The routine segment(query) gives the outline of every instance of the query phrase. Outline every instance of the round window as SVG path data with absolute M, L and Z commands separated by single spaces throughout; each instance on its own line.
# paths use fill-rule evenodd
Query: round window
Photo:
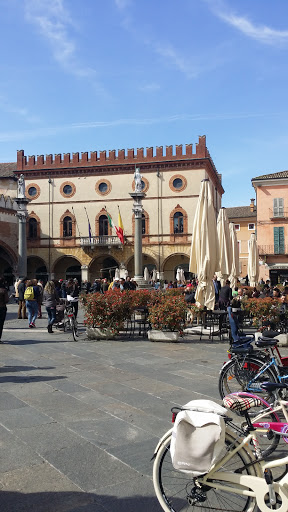
M 173 186 L 175 189 L 179 189 L 183 186 L 183 182 L 181 178 L 177 178 L 173 180 Z
M 36 195 L 37 194 L 37 190 L 36 187 L 32 186 L 30 188 L 29 186 L 28 193 L 31 197 L 32 197 Z
M 98 187 L 100 192 L 103 193 L 107 192 L 108 188 L 108 187 L 107 183 L 103 182 L 102 181 L 99 185 L 99 187 Z
M 72 186 L 70 185 L 65 185 L 63 188 L 63 193 L 66 195 L 70 195 L 72 192 Z

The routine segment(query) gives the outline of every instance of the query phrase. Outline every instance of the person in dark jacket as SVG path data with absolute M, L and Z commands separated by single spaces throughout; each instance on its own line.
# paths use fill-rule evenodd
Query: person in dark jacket
M 79 288 L 77 279 L 69 279 L 68 283 L 67 284 L 67 299 L 71 304 L 73 308 L 74 312 L 75 319 L 77 318 L 78 310 L 79 292 Z
M 18 319 L 27 319 L 26 308 L 26 303 L 24 299 L 25 284 L 27 280 L 27 276 L 20 281 L 20 282 L 18 286 Z
M 1 341 L 2 335 L 5 318 L 6 318 L 7 308 L 6 304 L 8 303 L 9 299 L 7 290 L 5 287 L 5 282 L 4 278 L 0 278 L 0 343 Z
M 229 306 L 232 299 L 232 290 L 230 287 L 230 282 L 227 278 L 225 286 L 222 287 L 219 293 L 219 305 L 220 309 L 224 309 L 228 306 Z
M 45 305 L 48 316 L 48 325 L 47 327 L 48 333 L 53 333 L 52 327 L 56 320 L 56 306 L 58 298 L 59 297 L 55 287 L 55 285 L 53 281 L 48 281 L 45 286 L 43 294 L 43 304 Z

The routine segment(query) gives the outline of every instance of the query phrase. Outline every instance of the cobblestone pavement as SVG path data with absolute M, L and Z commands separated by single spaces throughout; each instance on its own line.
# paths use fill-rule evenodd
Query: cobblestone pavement
M 58 331 L 48 335 L 46 317 L 37 321 L 36 329 L 28 329 L 28 320 L 17 320 L 17 306 L 10 303 L 0 348 L 0 512 L 93 512 L 161 512 L 153 490 L 151 457 L 158 440 L 170 426 L 170 407 L 203 397 L 218 400 L 218 372 L 227 355 L 227 342 L 200 340 L 191 337 L 177 344 L 153 343 L 140 337 L 93 343 L 86 339 L 80 311 L 80 338 L 74 343 L 71 334 Z

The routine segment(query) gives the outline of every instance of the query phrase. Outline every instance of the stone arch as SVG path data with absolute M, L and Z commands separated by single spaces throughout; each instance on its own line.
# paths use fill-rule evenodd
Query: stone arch
M 52 272 L 56 280 L 62 279 L 77 278 L 80 284 L 81 280 L 81 262 L 76 256 L 68 255 L 64 255 L 60 257 L 53 263 Z
M 10 287 L 12 285 L 15 279 L 15 275 L 17 272 L 17 268 L 18 258 L 14 252 L 5 242 L 1 241 L 0 244 L 0 275 L 4 277 Z
M 74 244 L 75 246 L 76 228 L 76 219 L 74 214 L 72 213 L 67 209 L 64 214 L 60 217 L 60 237 L 65 244 L 65 240 L 66 241 L 70 244 L 69 245 Z M 63 222 L 65 218 L 66 217 L 70 217 L 72 221 L 72 232 L 71 236 L 64 236 L 63 226 Z
M 152 271 L 154 268 L 157 269 L 157 262 L 156 258 L 147 252 L 143 252 L 142 263 L 142 268 L 143 272 L 142 275 L 144 272 L 144 268 L 147 267 L 149 271 Z M 132 277 L 134 276 L 134 255 L 130 255 L 132 256 L 127 260 L 126 265 L 125 265 L 128 271 L 128 275 Z
M 29 214 L 27 221 L 26 228 L 27 241 L 31 242 L 35 240 L 38 244 L 39 242 L 41 229 L 41 225 L 39 216 L 33 211 Z M 35 238 L 30 238 L 30 236 L 29 223 L 30 219 L 35 219 L 37 223 L 37 237 Z
M 187 242 L 188 240 L 188 216 L 186 211 L 178 204 L 171 212 L 170 215 L 170 241 L 179 243 L 180 241 Z M 181 233 L 174 233 L 174 215 L 177 213 L 181 213 L 183 216 L 183 232 Z
M 96 215 L 95 220 L 95 232 L 96 236 L 99 236 L 99 221 L 101 216 L 103 215 L 107 217 L 108 220 L 107 212 L 105 208 L 102 208 L 98 214 Z M 112 234 L 112 229 L 108 221 L 108 236 L 111 236 Z
M 188 279 L 192 276 L 189 271 L 189 263 L 190 257 L 188 254 L 181 252 L 177 253 L 174 253 L 170 255 L 163 261 L 162 268 L 164 274 L 164 278 L 168 280 L 168 281 L 175 280 L 177 268 L 179 267 L 184 269 L 185 274 L 185 278 Z
M 97 278 L 106 278 L 112 280 L 115 274 L 115 268 L 119 268 L 121 262 L 117 261 L 115 257 L 108 253 L 109 254 L 105 253 L 95 257 L 90 263 L 89 266 L 89 279 L 93 282 Z
M 30 280 L 31 279 L 35 278 L 43 280 L 45 283 L 48 279 L 48 266 L 43 258 L 36 256 L 32 255 L 27 258 L 27 276 Z

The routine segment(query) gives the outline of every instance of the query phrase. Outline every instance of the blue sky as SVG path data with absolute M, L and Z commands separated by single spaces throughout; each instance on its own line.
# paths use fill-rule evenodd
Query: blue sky
M 206 135 L 208 148 L 218 171 L 222 174 L 224 187 L 223 206 L 248 205 L 254 194 L 250 179 L 258 175 L 286 170 L 288 129 L 286 108 L 287 98 L 288 4 L 287 0 L 153 0 L 0 0 L 1 19 L 0 100 L 0 162 L 16 161 L 16 151 L 23 148 L 26 155 L 48 154 L 197 143 L 199 135 Z

